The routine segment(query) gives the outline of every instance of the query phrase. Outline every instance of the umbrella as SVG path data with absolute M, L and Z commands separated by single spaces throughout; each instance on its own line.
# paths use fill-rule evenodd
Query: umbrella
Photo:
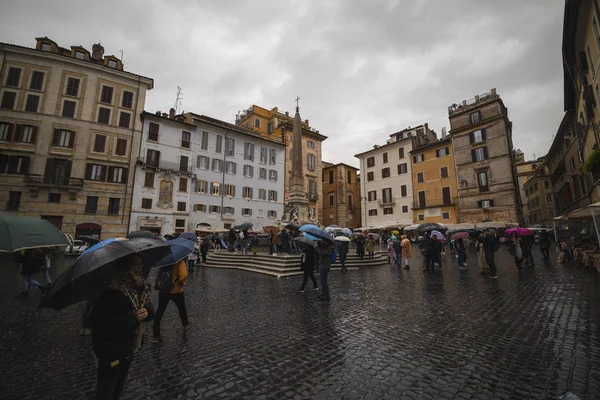
M 277 231 L 279 228 L 275 226 L 264 226 L 263 229 L 266 232 Z
M 165 234 L 163 237 L 168 240 L 171 240 L 176 238 L 176 236 L 172 234 Z
M 179 235 L 180 238 L 184 238 L 185 239 L 195 241 L 197 237 L 195 233 L 196 232 L 184 232 Z
M 429 231 L 436 230 L 441 231 L 439 230 L 444 230 L 444 227 L 439 224 L 430 222 L 421 224 L 417 227 L 417 231 L 420 233 L 428 232 Z
M 70 243 L 66 236 L 55 226 L 46 220 L 42 219 L 9 215 L 0 213 L 0 252 L 15 252 L 21 250 L 32 248 L 60 246 L 68 246 Z
M 321 229 L 317 226 L 313 224 L 305 224 L 300 227 L 299 230 L 303 232 L 304 231 L 311 228 L 315 228 L 320 230 Z
M 253 226 L 253 224 L 248 222 L 244 222 L 246 223 L 243 223 L 234 227 L 235 229 L 244 230 L 251 229 Z
M 357 232 L 353 233 L 353 236 L 356 237 L 362 237 L 366 236 L 364 234 L 359 232 Z
M 456 240 L 462 238 L 468 237 L 469 235 L 469 233 L 464 231 L 460 231 L 462 232 L 457 232 L 453 234 L 450 238 L 452 240 Z
M 169 244 L 160 240 L 145 238 L 126 240 L 116 240 L 94 251 L 84 254 L 52 284 L 42 299 L 40 307 L 46 307 L 58 310 L 79 302 L 94 299 L 100 295 L 106 280 L 122 267 L 122 262 L 135 253 L 141 256 L 144 264 L 143 275 L 147 276 L 151 267 L 155 264 L 157 260 L 161 260 L 171 252 Z
M 211 233 L 215 231 L 213 228 L 204 226 L 202 226 L 200 227 L 195 229 L 196 232 Z
M 311 239 L 305 236 L 299 236 L 293 239 L 293 241 L 306 245 L 313 246 L 315 245 L 314 240 Z
M 442 233 L 436 230 L 432 230 L 430 234 L 430 237 L 437 237 L 438 240 L 445 240 L 446 238 Z
M 515 227 L 517 228 L 510 228 L 506 230 L 505 229 L 505 234 L 508 235 L 513 235 L 511 234 L 516 233 L 520 236 L 528 235 L 532 235 L 533 233 L 534 232 L 529 229 L 520 227 Z
M 137 231 L 129 232 L 127 236 L 128 239 L 141 238 L 146 238 L 155 239 L 157 235 L 154 233 L 150 231 L 146 230 L 141 230 Z
M 193 252 L 195 243 L 192 241 L 181 237 L 165 242 L 171 246 L 171 252 L 172 253 L 168 254 L 155 264 L 153 267 L 154 268 L 166 266 L 174 264 L 186 257 Z
M 348 237 L 344 236 L 338 236 L 334 238 L 334 240 L 342 242 L 349 242 L 351 241 Z
M 329 233 L 338 231 L 342 229 L 342 228 L 337 225 L 330 225 L 323 229 L 324 231 Z
M 310 227 L 312 228 L 308 228 L 303 231 L 304 233 L 314 237 L 318 240 L 325 240 L 332 241 L 333 239 L 330 233 L 327 232 L 318 228 L 314 228 Z
M 350 237 L 354 234 L 353 233 L 350 229 L 346 228 L 342 228 L 341 230 L 340 228 L 339 234 L 341 234 Z
M 101 242 L 101 240 L 97 238 L 96 237 L 83 235 L 84 236 L 78 236 L 77 239 L 88 243 L 91 245 L 94 245 Z
M 110 238 L 103 241 L 97 243 L 91 246 L 84 251 L 80 257 L 87 253 L 88 253 L 92 252 L 113 242 L 119 240 L 125 240 L 125 238 Z
M 294 223 L 289 223 L 283 228 L 296 230 L 300 228 L 300 225 L 298 225 Z

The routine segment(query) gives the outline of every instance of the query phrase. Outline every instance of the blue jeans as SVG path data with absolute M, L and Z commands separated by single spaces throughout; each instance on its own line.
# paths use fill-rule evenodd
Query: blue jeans
M 33 274 L 28 274 L 30 275 L 22 275 L 21 286 L 21 292 L 28 292 L 28 284 L 31 285 L 38 287 L 42 286 L 40 283 L 33 278 Z
M 325 298 L 329 298 L 330 296 L 328 281 L 328 276 L 330 271 L 330 267 L 321 267 L 320 270 L 321 292 L 321 296 Z
M 396 255 L 396 265 L 397 267 L 401 267 L 402 258 L 402 254 L 397 252 L 395 253 Z

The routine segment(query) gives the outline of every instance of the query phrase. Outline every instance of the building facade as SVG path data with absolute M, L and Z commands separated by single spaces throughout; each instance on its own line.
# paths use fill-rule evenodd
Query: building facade
M 292 169 L 292 159 L 291 148 L 294 117 L 287 112 L 281 113 L 276 106 L 270 110 L 255 105 L 251 106 L 236 116 L 236 125 L 252 130 L 262 137 L 283 143 L 286 147 L 285 151 L 284 200 L 289 200 Z M 303 148 L 303 166 L 304 186 L 307 190 L 310 216 L 312 220 L 319 225 L 323 223 L 323 194 L 321 181 L 322 171 L 322 143 L 327 137 L 320 134 L 318 130 L 310 127 L 309 120 L 305 119 L 301 124 Z
M 4 210 L 16 214 L 47 219 L 66 233 L 73 235 L 87 234 L 102 237 L 123 236 L 128 228 L 133 187 L 135 158 L 140 143 L 141 129 L 140 113 L 143 109 L 147 91 L 153 87 L 152 79 L 126 72 L 121 61 L 113 56 L 104 56 L 104 48 L 98 44 L 94 45 L 92 53 L 80 46 L 62 48 L 49 38 L 36 38 L 36 48 L 28 48 L 0 42 L 0 202 L 4 203 Z
M 454 223 L 458 222 L 457 213 L 457 183 L 454 162 L 454 154 L 451 137 L 447 136 L 440 140 L 432 141 L 416 147 L 410 153 L 412 182 L 414 198 L 412 207 L 414 223 L 434 222 L 439 223 Z
M 528 217 L 530 213 L 528 209 L 529 205 L 524 186 L 528 179 L 533 175 L 535 170 L 540 166 L 543 161 L 543 157 L 536 160 L 525 161 L 524 154 L 520 149 L 514 151 L 515 170 L 516 169 L 520 199 L 522 206 L 524 222 L 525 225 L 530 224 Z
M 552 221 L 555 216 L 555 208 L 554 193 L 548 168 L 543 160 L 536 168 L 524 184 L 523 188 L 527 205 L 526 209 L 528 213 L 525 218 L 529 225 L 539 224 L 547 226 L 553 226 Z
M 522 223 L 523 220 L 516 171 L 514 167 L 512 136 L 512 124 L 508 118 L 507 109 L 494 88 L 491 91 L 467 101 L 449 106 L 449 118 L 456 165 L 458 185 L 458 199 L 460 214 L 460 221 L 473 223 L 488 219 L 513 223 Z
M 409 128 L 391 135 L 386 144 L 380 146 L 376 144 L 372 150 L 355 155 L 359 159 L 361 175 L 360 181 L 361 201 L 361 218 L 363 226 L 369 228 L 381 228 L 394 225 L 409 225 L 413 223 L 413 196 L 412 173 L 410 154 L 414 146 L 436 140 L 435 135 L 426 124 L 413 128 Z
M 335 225 L 348 228 L 357 228 L 361 227 L 361 218 L 360 205 L 361 201 L 360 188 L 358 180 L 358 169 L 343 163 L 335 164 L 323 162 L 322 182 L 324 198 L 323 203 L 323 226 Z

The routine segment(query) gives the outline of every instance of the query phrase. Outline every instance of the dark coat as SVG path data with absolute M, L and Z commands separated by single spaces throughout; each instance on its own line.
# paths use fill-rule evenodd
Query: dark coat
M 338 257 L 339 255 L 340 262 L 345 262 L 347 258 L 347 254 L 349 250 L 349 242 L 344 242 L 340 241 L 338 245 Z
M 210 247 L 210 241 L 208 240 L 202 240 L 201 244 L 200 245 L 200 251 L 203 253 L 208 252 Z
M 301 264 L 301 270 L 305 272 L 309 272 L 309 273 L 313 271 L 315 267 L 315 263 L 316 255 L 315 251 L 313 247 L 306 247 L 303 252 L 304 260 Z
M 539 237 L 539 241 L 540 249 L 547 250 L 549 249 L 551 245 L 551 241 L 549 233 L 545 232 L 541 232 L 541 233 Z
M 441 241 L 431 239 L 429 243 L 428 249 L 427 254 L 428 252 L 428 256 L 437 256 L 441 254 L 442 250 L 442 245 Z
M 136 330 L 139 323 L 135 317 L 134 310 L 130 300 L 122 292 L 115 290 L 106 290 L 94 303 L 94 309 L 91 317 L 92 339 L 92 345 L 97 358 L 108 359 L 112 361 L 130 358 L 133 353 L 134 342 Z M 154 317 L 154 308 L 148 303 L 145 307 L 148 311 L 148 316 L 144 322 L 151 321 Z
M 489 254 L 493 254 L 494 252 L 494 245 L 497 239 L 494 235 L 490 234 L 486 234 L 482 240 L 484 251 L 485 253 Z
M 357 254 L 363 254 L 364 256 L 365 248 L 365 242 L 363 237 L 359 237 L 357 241 Z
M 324 247 L 319 246 L 315 249 L 319 257 L 319 267 L 322 268 L 330 268 L 332 263 L 331 261 L 332 253 L 332 246 L 328 246 Z
M 41 270 L 46 263 L 45 254 L 41 249 L 28 249 L 23 252 L 23 254 L 19 253 L 15 256 L 15 261 L 17 264 L 21 264 L 21 275 L 30 275 L 35 273 Z

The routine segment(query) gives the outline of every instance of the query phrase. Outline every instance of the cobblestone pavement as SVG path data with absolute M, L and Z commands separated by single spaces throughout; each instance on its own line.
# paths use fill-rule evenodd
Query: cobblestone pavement
M 554 260 L 517 273 L 505 248 L 498 252 L 500 278 L 496 281 L 481 277 L 472 262 L 466 271 L 458 270 L 449 254 L 440 274 L 423 273 L 417 257 L 410 272 L 388 266 L 330 274 L 332 302 L 320 303 L 315 292 L 296 293 L 302 278 L 279 279 L 241 271 L 198 269 L 189 281 L 186 296 L 193 326 L 183 333 L 174 304 L 169 306 L 162 325 L 168 339 L 160 345 L 150 343 L 148 334 L 143 350 L 136 357 L 123 394 L 124 399 L 217 399 L 227 398 L 274 399 L 328 398 L 335 399 L 495 398 L 506 399 L 555 398 L 569 389 L 582 398 L 600 398 L 600 302 L 599 277 L 595 272 L 581 267 L 556 265 Z M 3 261 L 0 276 L 4 289 L 0 297 L 0 357 L 0 399 L 90 399 L 94 394 L 95 368 L 89 337 L 78 336 L 83 304 L 59 311 L 35 308 L 41 296 L 36 290 L 25 302 L 13 299 L 18 290 L 18 271 L 11 265 Z

